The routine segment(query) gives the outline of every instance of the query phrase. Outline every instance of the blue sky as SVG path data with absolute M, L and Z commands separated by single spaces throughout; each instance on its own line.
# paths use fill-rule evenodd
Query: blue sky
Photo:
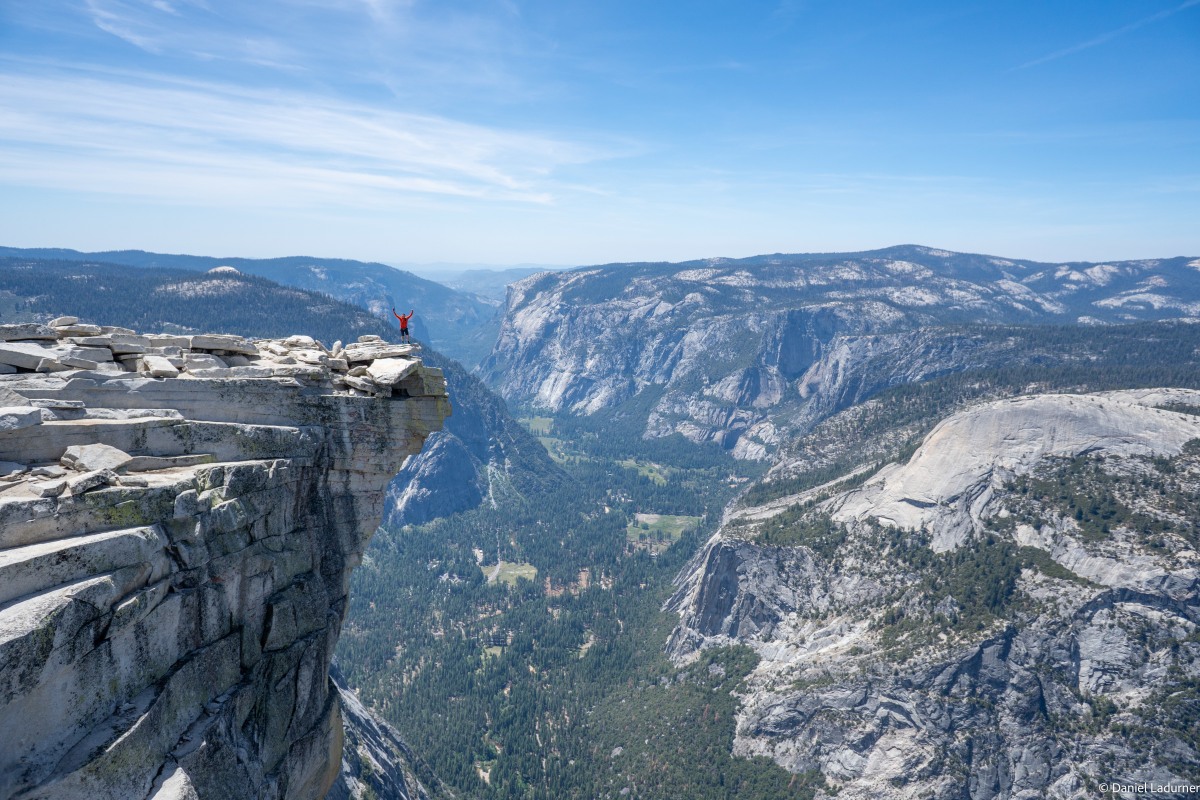
M 1200 0 L 971 2 L 536 0 L 44 0 L 0 5 L 0 244 L 254 256 L 304 254 L 386 261 L 572 264 L 863 249 L 908 242 L 1016 257 L 1063 261 L 1200 255 Z

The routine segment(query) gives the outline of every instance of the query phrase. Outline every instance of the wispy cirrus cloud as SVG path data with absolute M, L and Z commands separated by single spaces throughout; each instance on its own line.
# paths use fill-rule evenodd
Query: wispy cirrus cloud
M 217 13 L 201 0 L 86 0 L 83 7 L 86 17 L 95 28 L 145 52 L 169 60 L 227 61 L 294 71 L 304 70 L 305 48 L 297 46 L 297 39 L 280 21 L 273 26 L 262 24 L 269 15 L 258 18 L 252 7 L 246 19 L 229 20 L 226 12 Z
M 523 203 L 549 203 L 555 198 L 555 170 L 606 156 L 602 149 L 531 133 L 495 129 L 436 116 L 388 110 L 308 93 L 271 91 L 146 76 L 64 73 L 53 75 L 8 74 L 0 85 L 0 106 L 9 111 L 0 118 L 0 182 L 197 202 L 307 204 L 335 203 L 351 207 L 380 207 L 419 196 L 473 198 Z
M 1187 0 L 1179 5 L 1140 19 L 1119 28 L 1106 32 L 1088 40 L 1029 61 L 1017 66 L 1013 70 L 1021 70 L 1036 66 L 1081 52 L 1094 47 L 1102 45 L 1126 34 L 1150 24 L 1155 23 L 1172 16 L 1186 9 L 1200 4 L 1200 0 Z
M 93 23 L 97 28 L 145 51 L 156 54 L 161 52 L 162 38 L 159 31 L 147 22 L 142 14 L 134 14 L 128 4 L 123 2 L 102 2 L 102 0 L 85 0 L 85 7 Z M 157 6 L 150 2 L 148 9 L 156 8 L 161 12 L 164 6 L 173 13 L 177 13 L 172 6 L 164 4 Z
M 520 23 L 520 10 L 507 3 L 447 5 L 416 0 L 267 0 L 251 3 L 211 3 L 204 0 L 83 0 L 81 17 L 88 25 L 148 54 L 160 57 L 164 68 L 189 70 L 209 61 L 269 68 L 278 72 L 327 75 L 390 87 L 399 95 L 435 96 L 444 89 L 478 89 L 485 100 L 495 93 L 525 97 L 537 92 L 517 64 L 531 54 L 528 32 Z

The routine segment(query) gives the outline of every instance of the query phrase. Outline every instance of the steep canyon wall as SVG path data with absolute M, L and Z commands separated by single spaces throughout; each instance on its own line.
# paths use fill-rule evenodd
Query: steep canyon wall
M 0 797 L 29 798 L 320 798 L 339 774 L 343 739 L 340 704 L 328 671 L 346 607 L 349 576 L 381 518 L 388 482 L 450 413 L 441 372 L 424 366 L 410 349 L 373 340 L 327 349 L 307 337 L 249 343 L 236 337 L 143 336 L 60 320 L 58 326 L 0 326 L 0 413 L 0 667 Z

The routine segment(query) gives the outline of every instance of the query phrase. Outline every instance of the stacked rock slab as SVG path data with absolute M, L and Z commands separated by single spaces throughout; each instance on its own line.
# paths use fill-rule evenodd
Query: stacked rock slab
M 366 341 L 371 359 L 349 361 L 340 344 L 328 349 L 309 337 L 253 342 L 232 335 L 143 335 L 66 320 L 0 329 L 0 476 L 0 798 L 322 798 L 340 767 L 343 734 L 337 694 L 327 674 L 345 610 L 349 578 L 382 514 L 387 483 L 450 413 L 441 371 L 424 366 L 411 347 Z

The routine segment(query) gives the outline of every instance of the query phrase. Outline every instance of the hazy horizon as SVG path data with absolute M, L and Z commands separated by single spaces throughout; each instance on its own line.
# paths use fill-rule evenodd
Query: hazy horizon
M 417 263 L 378 259 L 355 259 L 342 255 L 326 253 L 283 252 L 259 256 L 247 256 L 225 252 L 216 253 L 151 251 L 138 247 L 91 250 L 43 245 L 22 247 L 0 242 L 0 248 L 10 247 L 23 250 L 69 250 L 88 255 L 101 255 L 106 252 L 139 251 L 171 256 L 192 256 L 219 260 L 223 258 L 232 259 L 270 260 L 294 258 L 311 258 L 315 260 L 347 260 L 379 264 L 435 281 L 473 271 L 494 272 L 525 270 L 554 271 L 591 268 L 628 263 L 682 263 L 713 260 L 737 260 L 764 256 L 815 255 L 837 256 L 863 252 L 874 252 L 900 247 L 922 247 L 928 250 L 1055 264 L 1082 263 L 1098 263 L 1104 261 L 1151 261 L 1175 258 L 1200 258 L 1200 251 L 1150 255 L 1119 259 L 1054 259 L 1047 261 L 1013 253 L 954 250 L 913 242 L 896 243 L 876 248 L 832 251 L 757 252 L 734 255 L 713 255 L 689 259 L 644 259 L 576 264 L 531 263 L 527 262 L 505 263 L 436 261 Z

